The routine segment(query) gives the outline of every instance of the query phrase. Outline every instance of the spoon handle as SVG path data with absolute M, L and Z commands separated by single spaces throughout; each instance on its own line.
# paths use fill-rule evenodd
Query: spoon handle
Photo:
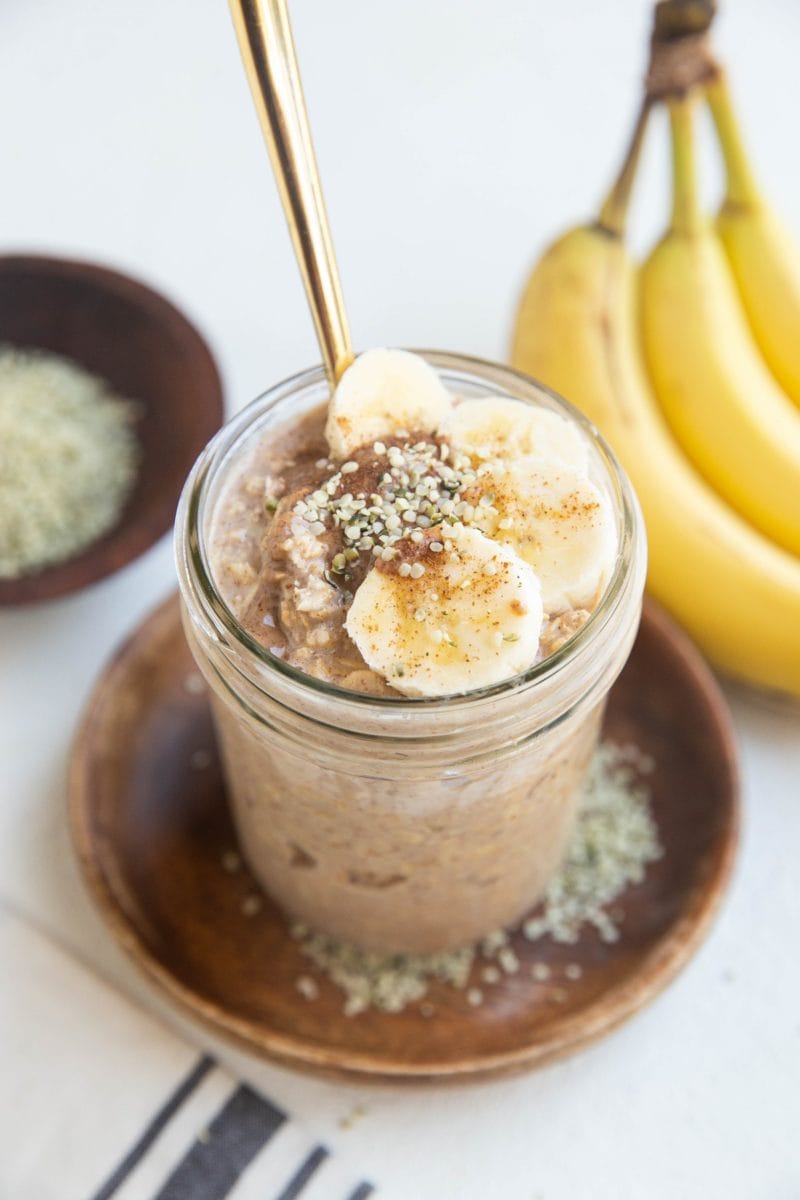
M 244 65 L 267 146 L 316 329 L 326 371 L 333 387 L 351 361 L 353 356 L 335 256 L 330 233 L 285 0 L 229 0 Z

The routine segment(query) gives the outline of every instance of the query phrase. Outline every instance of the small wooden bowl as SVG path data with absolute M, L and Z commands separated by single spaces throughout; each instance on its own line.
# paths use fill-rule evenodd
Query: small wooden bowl
M 107 666 L 89 703 L 72 754 L 70 792 L 72 836 L 91 896 L 115 937 L 147 975 L 187 1012 L 232 1043 L 280 1064 L 357 1082 L 428 1083 L 485 1078 L 534 1068 L 604 1037 L 649 1002 L 673 979 L 703 941 L 726 889 L 737 841 L 739 810 L 735 746 L 725 700 L 700 655 L 666 615 L 648 603 L 633 654 L 610 694 L 603 736 L 621 744 L 634 743 L 656 763 L 648 784 L 664 854 L 613 906 L 621 912 L 619 941 L 608 944 L 586 929 L 575 946 L 513 938 L 521 969 L 487 990 L 483 1005 L 470 1008 L 464 992 L 433 983 L 429 996 L 436 1014 L 428 1018 L 417 1004 L 396 1015 L 370 1011 L 352 1019 L 342 1014 L 343 996 L 329 981 L 321 980 L 319 998 L 309 1003 L 296 990 L 297 977 L 316 973 L 289 934 L 287 922 L 243 868 L 227 874 L 221 859 L 236 847 L 205 690 L 182 635 L 177 603 L 171 598 L 136 630 Z M 534 964 L 548 967 L 547 983 L 532 976 Z M 477 965 L 472 983 L 482 986 Z
M 136 485 L 117 526 L 74 557 L 18 579 L 0 581 L 0 605 L 17 605 L 49 599 L 83 588 L 127 564 L 152 545 L 171 526 L 182 485 L 197 455 L 223 421 L 222 381 L 208 346 L 194 326 L 165 298 L 136 280 L 96 264 L 36 256 L 0 255 L 0 342 L 59 353 L 107 380 L 119 394 L 138 403 L 143 412 L 135 427 L 143 451 Z

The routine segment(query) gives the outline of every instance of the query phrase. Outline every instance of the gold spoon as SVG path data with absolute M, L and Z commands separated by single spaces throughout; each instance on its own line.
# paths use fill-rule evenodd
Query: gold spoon
M 336 261 L 330 233 L 285 0 L 229 0 L 245 69 L 273 167 L 329 380 L 333 387 L 353 359 L 353 354 Z

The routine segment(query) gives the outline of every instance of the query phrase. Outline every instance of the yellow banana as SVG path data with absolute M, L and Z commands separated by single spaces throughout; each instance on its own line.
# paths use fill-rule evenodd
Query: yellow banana
M 741 514 L 780 545 L 800 555 L 800 416 L 764 364 L 746 321 L 727 262 L 713 228 L 699 214 L 694 177 L 692 115 L 692 95 L 669 101 L 675 176 L 673 217 L 670 229 L 642 266 L 640 278 L 640 320 L 645 360 L 653 389 L 678 442 L 703 476 Z
M 800 248 L 764 199 L 754 180 L 733 112 L 725 79 L 721 74 L 705 91 L 716 127 L 725 162 L 727 180 L 726 195 L 716 220 L 716 229 L 723 243 L 753 334 L 770 369 L 785 392 L 796 404 L 800 405 Z
M 546 252 L 531 275 L 522 299 L 513 339 L 512 363 L 572 400 L 600 428 L 625 466 L 639 497 L 647 527 L 649 546 L 648 588 L 679 620 L 721 670 L 750 683 L 800 696 L 800 562 L 776 547 L 737 516 L 701 479 L 675 444 L 643 375 L 635 335 L 632 266 L 621 237 L 599 226 L 580 227 L 564 235 Z

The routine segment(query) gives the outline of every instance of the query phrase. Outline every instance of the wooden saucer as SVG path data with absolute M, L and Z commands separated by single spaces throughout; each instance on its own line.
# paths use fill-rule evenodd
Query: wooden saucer
M 470 1007 L 464 993 L 437 983 L 428 995 L 436 1013 L 426 1018 L 416 1005 L 397 1015 L 371 1011 L 350 1019 L 342 1014 L 342 993 L 322 980 L 318 999 L 307 1001 L 296 991 L 297 976 L 312 973 L 276 908 L 266 900 L 255 915 L 245 915 L 255 888 L 245 871 L 225 872 L 221 858 L 235 847 L 204 689 L 181 634 L 177 602 L 173 597 L 152 614 L 115 655 L 95 688 L 73 750 L 70 784 L 71 825 L 80 863 L 93 898 L 116 938 L 148 975 L 190 1014 L 239 1046 L 279 1063 L 345 1078 L 400 1083 L 487 1077 L 531 1068 L 571 1052 L 607 1034 L 657 995 L 685 964 L 704 938 L 726 887 L 735 851 L 739 818 L 736 758 L 729 716 L 717 685 L 693 646 L 661 611 L 648 604 L 633 654 L 611 695 L 604 734 L 620 742 L 633 742 L 656 761 L 650 784 L 664 855 L 617 903 L 624 913 L 620 940 L 610 946 L 588 931 L 574 947 L 514 938 L 522 969 L 487 989 L 481 1007 Z M 552 972 L 547 983 L 531 978 L 532 963 L 546 963 Z

